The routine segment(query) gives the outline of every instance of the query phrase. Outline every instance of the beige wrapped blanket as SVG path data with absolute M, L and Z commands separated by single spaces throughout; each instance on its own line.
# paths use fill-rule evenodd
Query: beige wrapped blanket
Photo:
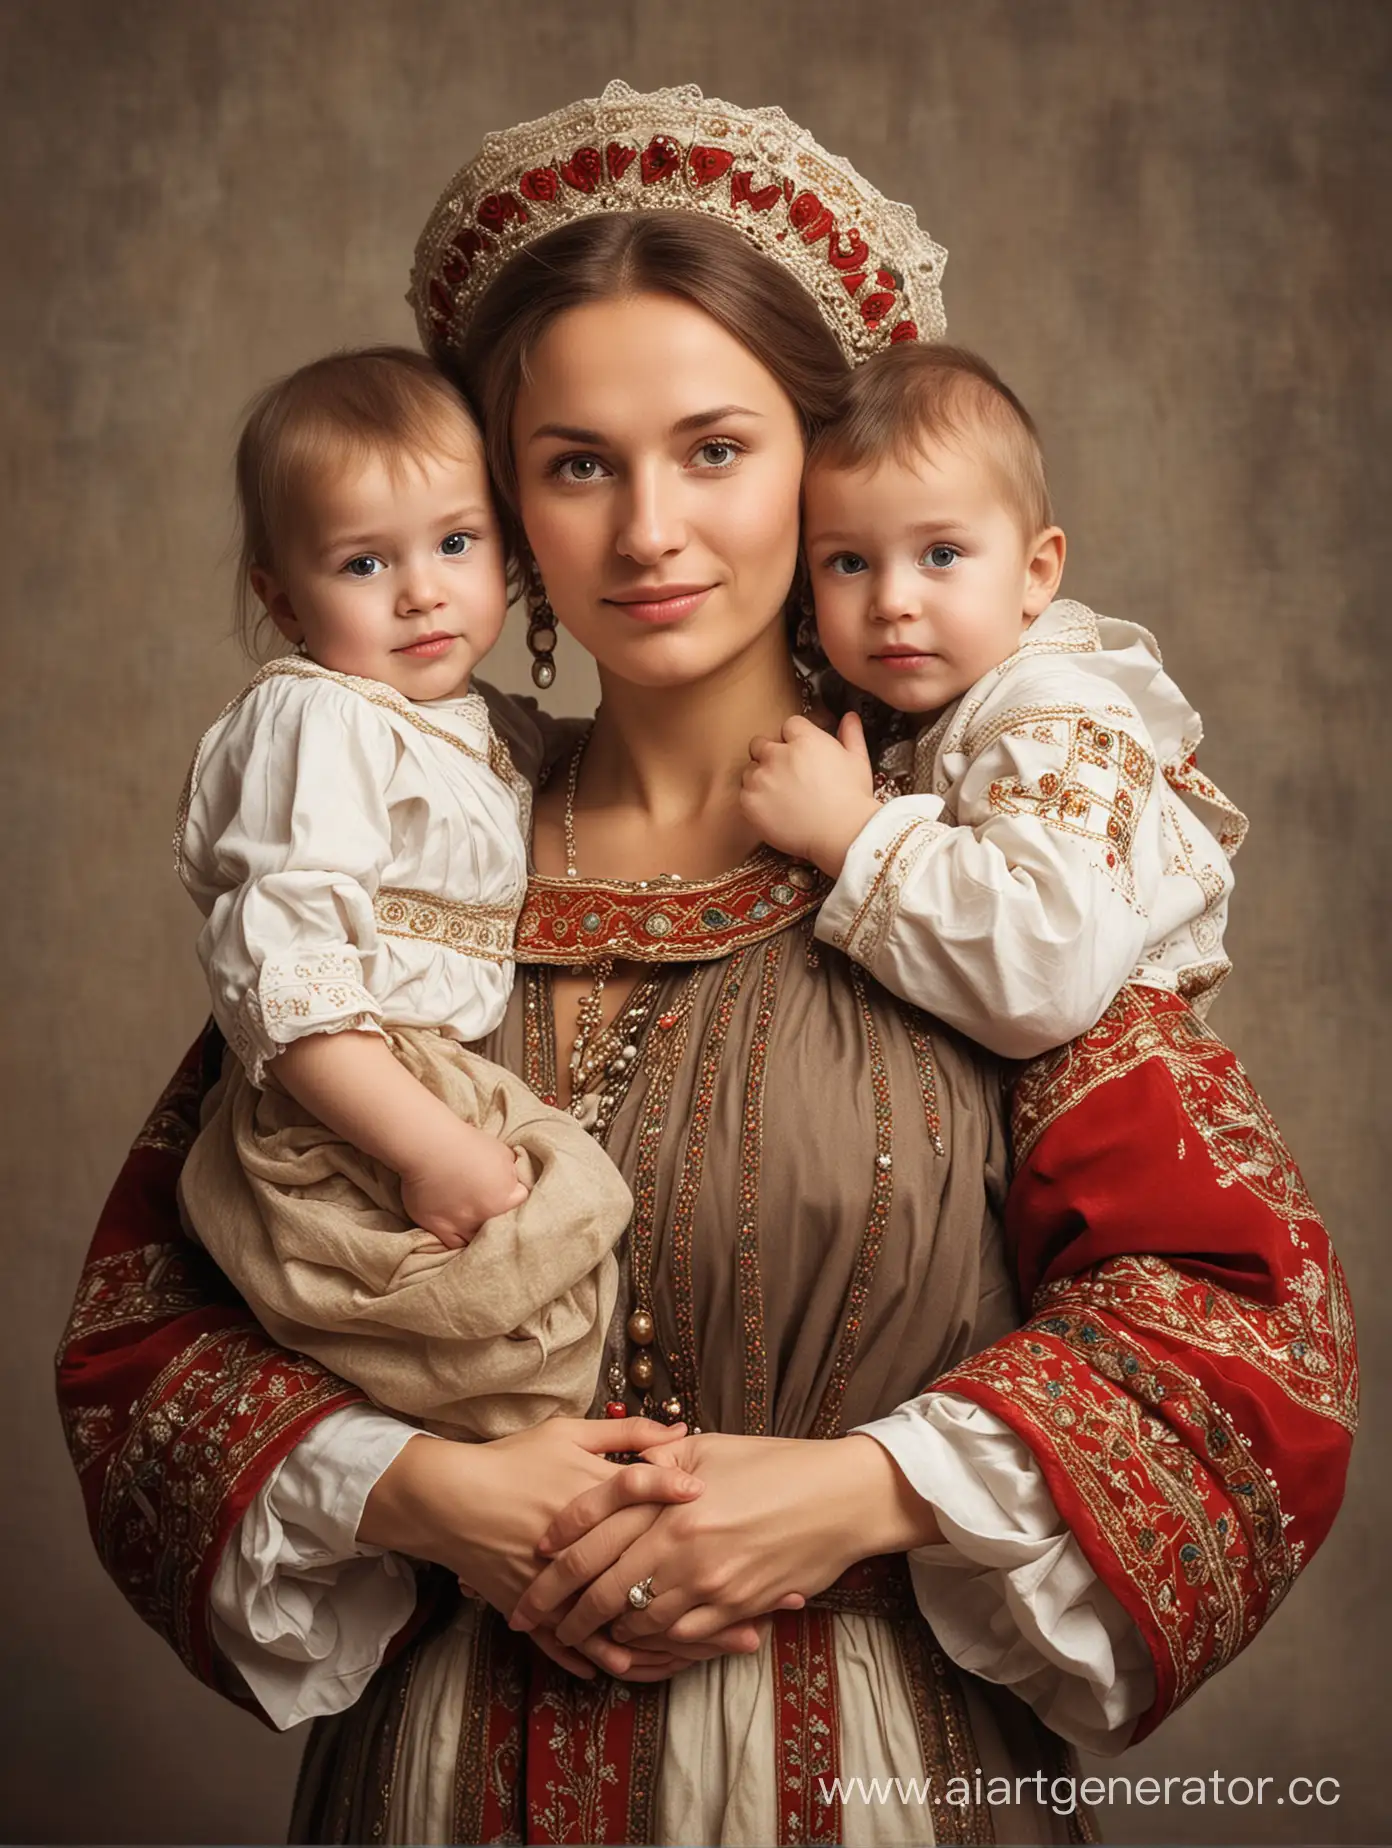
M 419 1081 L 460 1115 L 523 1153 L 533 1189 L 522 1207 L 486 1223 L 464 1250 L 447 1249 L 404 1217 L 397 1175 L 337 1137 L 276 1086 L 258 1092 L 230 1052 L 183 1173 L 181 1199 L 191 1227 L 276 1341 L 313 1357 L 390 1409 L 451 1437 L 486 1439 L 514 1432 L 556 1414 L 584 1415 L 591 1406 L 618 1281 L 613 1249 L 629 1221 L 632 1195 L 610 1160 L 573 1118 L 541 1102 L 520 1080 L 432 1030 L 398 1029 L 391 1036 L 395 1055 Z

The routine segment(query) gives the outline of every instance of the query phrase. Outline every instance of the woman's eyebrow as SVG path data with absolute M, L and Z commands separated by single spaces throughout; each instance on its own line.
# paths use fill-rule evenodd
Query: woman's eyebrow
M 678 420 L 672 427 L 672 434 L 684 434 L 722 422 L 734 417 L 762 418 L 763 414 L 747 407 L 729 404 L 693 413 Z M 603 433 L 591 428 L 553 423 L 546 423 L 536 428 L 526 440 L 533 442 L 548 438 L 595 446 L 604 446 L 607 441 Z
M 760 418 L 764 414 L 736 404 L 728 404 L 692 414 L 679 420 L 673 427 L 673 434 L 682 434 L 736 417 L 749 417 Z

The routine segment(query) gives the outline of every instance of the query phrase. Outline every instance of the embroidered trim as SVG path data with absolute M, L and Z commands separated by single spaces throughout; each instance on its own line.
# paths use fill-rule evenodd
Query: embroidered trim
M 773 938 L 766 949 L 747 1077 L 740 1154 L 739 1221 L 736 1245 L 736 1277 L 741 1313 L 744 1382 L 743 1431 L 748 1435 L 767 1435 L 769 1414 L 768 1362 L 764 1339 L 765 1322 L 759 1244 L 759 1204 L 763 1151 L 764 1099 L 769 1037 L 776 1009 L 785 937 Z
M 772 1625 L 775 1782 L 779 1844 L 840 1844 L 843 1839 L 841 1806 L 832 1782 L 840 1768 L 839 1694 L 834 1645 L 835 1620 L 829 1612 L 808 1610 L 775 1614 Z
M 604 958 L 662 964 L 719 960 L 774 935 L 819 906 L 830 884 L 815 869 L 762 849 L 744 865 L 714 880 L 676 883 L 577 880 L 532 876 L 517 927 L 516 955 L 527 962 L 588 966 Z
M 1302 1225 L 1323 1226 L 1301 1175 L 1268 1111 L 1235 1056 L 1175 994 L 1138 984 L 1124 989 L 1094 1029 L 1027 1067 L 1014 1088 L 1012 1134 L 1017 1166 L 1023 1163 L 1046 1130 L 1068 1110 L 1103 1085 L 1157 1058 L 1173 1077 L 1182 1104 L 1218 1172 L 1219 1186 L 1244 1186 L 1285 1224 L 1298 1246 Z
M 382 887 L 374 898 L 373 911 L 379 930 L 383 935 L 419 941 L 429 941 L 456 952 L 505 967 L 512 962 L 513 934 L 518 906 L 505 904 L 490 905 L 465 903 L 415 889 Z
M 1013 708 L 964 740 L 962 748 L 971 759 L 1009 738 L 1022 738 L 1051 748 L 1061 762 L 1027 779 L 1015 774 L 992 780 L 986 793 L 992 811 L 1005 815 L 1028 814 L 1053 830 L 1096 844 L 1101 850 L 1101 868 L 1129 903 L 1136 904 L 1136 883 L 1132 862 L 1134 830 L 1156 780 L 1154 755 L 1124 728 L 1105 724 L 1083 706 Z
M 917 818 L 905 826 L 884 849 L 874 850 L 880 866 L 845 932 L 833 933 L 832 943 L 864 966 L 873 968 L 893 928 L 905 880 L 931 844 L 948 831 L 944 823 Z

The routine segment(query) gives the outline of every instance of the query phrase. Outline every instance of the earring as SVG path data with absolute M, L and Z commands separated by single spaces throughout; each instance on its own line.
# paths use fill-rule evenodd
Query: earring
M 553 684 L 555 677 L 554 652 L 557 640 L 556 619 L 539 578 L 533 577 L 527 589 L 528 622 L 527 647 L 532 655 L 531 676 L 535 685 L 543 692 Z

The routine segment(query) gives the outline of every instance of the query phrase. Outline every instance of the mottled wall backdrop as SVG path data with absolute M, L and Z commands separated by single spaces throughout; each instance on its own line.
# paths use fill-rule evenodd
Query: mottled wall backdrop
M 777 102 L 919 215 L 951 252 L 945 287 L 952 333 L 989 353 L 1039 415 L 1071 544 L 1069 591 L 1153 627 L 1209 724 L 1206 767 L 1251 813 L 1231 925 L 1237 971 L 1215 1012 L 1281 1120 L 1346 1256 L 1365 1333 L 1365 1432 L 1342 1525 L 1255 1648 L 1123 1766 L 1127 1771 L 1338 1776 L 1338 1808 L 1114 1809 L 1106 1821 L 1117 1840 L 1386 1840 L 1392 1817 L 1385 1774 L 1387 1300 L 1383 1252 L 1385 1128 L 1374 1106 L 1387 961 L 1382 757 L 1387 721 L 1387 405 L 1389 12 L 1375 0 L 884 0 L 874 8 L 817 0 L 381 3 L 10 0 L 4 7 L 4 537 L 5 994 L 5 1201 L 10 1225 L 5 1440 L 6 1839 L 259 1842 L 280 1837 L 300 1742 L 267 1733 L 194 1684 L 106 1583 L 88 1543 L 51 1400 L 48 1368 L 93 1219 L 132 1134 L 206 1010 L 193 954 L 195 913 L 175 881 L 167 840 L 191 744 L 246 672 L 229 635 L 229 447 L 240 405 L 265 377 L 339 344 L 412 336 L 403 298 L 411 245 L 437 190 L 488 129 L 545 112 L 619 74 L 643 88 L 681 80 L 744 103 Z M 592 689 L 569 660 L 552 698 L 575 711 Z M 520 685 L 524 658 L 516 631 L 495 660 L 498 679 Z

